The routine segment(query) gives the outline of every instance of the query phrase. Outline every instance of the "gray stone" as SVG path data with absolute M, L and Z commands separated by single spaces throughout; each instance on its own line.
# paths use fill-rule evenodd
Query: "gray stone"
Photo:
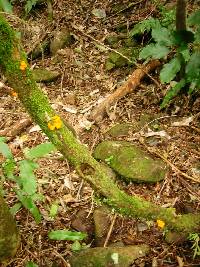
M 74 42 L 74 38 L 69 31 L 69 30 L 64 28 L 59 31 L 55 32 L 52 41 L 51 39 L 50 47 L 50 51 L 52 55 L 55 55 L 57 52 L 59 50 L 69 46 Z
M 60 73 L 56 71 L 52 71 L 45 69 L 35 69 L 32 71 L 34 79 L 37 82 L 47 82 L 45 83 L 51 82 L 55 80 L 61 75 Z
M 71 267 L 103 267 L 107 266 L 112 267 L 128 267 L 132 264 L 133 264 L 135 260 L 141 257 L 144 257 L 149 251 L 149 246 L 145 245 L 137 245 L 137 246 L 115 247 L 105 247 L 107 248 L 100 247 L 85 249 L 78 253 L 73 255 L 70 260 Z
M 120 175 L 128 181 L 139 182 L 154 183 L 160 181 L 164 179 L 167 171 L 167 166 L 162 160 L 158 159 L 154 159 L 146 152 L 139 147 L 129 142 L 123 141 L 104 141 L 97 146 L 94 152 L 94 157 L 99 160 L 101 160 L 105 162 L 114 170 Z

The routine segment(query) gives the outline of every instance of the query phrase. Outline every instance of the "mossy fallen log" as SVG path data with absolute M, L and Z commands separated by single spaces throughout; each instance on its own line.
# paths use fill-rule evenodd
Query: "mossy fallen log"
M 20 100 L 32 118 L 41 128 L 43 132 L 47 135 L 49 139 L 72 165 L 74 166 L 78 174 L 89 183 L 98 194 L 103 197 L 103 201 L 108 205 L 114 208 L 120 213 L 132 217 L 139 218 L 143 218 L 155 220 L 159 219 L 164 221 L 167 228 L 188 233 L 198 231 L 200 227 L 200 214 L 195 214 L 177 215 L 174 208 L 166 208 L 160 207 L 137 196 L 130 196 L 123 192 L 113 180 L 109 176 L 107 169 L 95 160 L 88 149 L 77 140 L 65 123 L 51 106 L 47 98 L 34 80 L 26 59 L 26 56 L 15 33 L 6 20 L 1 15 L 0 20 L 0 62 L 1 68 L 10 86 L 14 88 L 17 93 Z

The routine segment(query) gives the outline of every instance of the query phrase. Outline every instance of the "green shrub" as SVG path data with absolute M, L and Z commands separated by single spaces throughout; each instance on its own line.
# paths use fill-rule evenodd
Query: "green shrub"
M 41 220 L 41 215 L 35 203 L 35 202 L 43 199 L 43 196 L 37 192 L 37 181 L 34 172 L 40 166 L 36 162 L 37 158 L 43 157 L 47 154 L 55 150 L 55 147 L 51 143 L 47 143 L 41 144 L 31 149 L 26 149 L 24 152 L 25 159 L 18 161 L 14 158 L 8 146 L 5 142 L 5 138 L 0 137 L 0 153 L 4 155 L 5 160 L 2 165 L 3 177 L 0 177 L 2 181 L 8 180 L 14 183 L 12 190 L 16 193 L 18 199 L 19 199 L 20 203 L 15 204 L 11 209 L 12 213 L 16 213 L 21 206 L 21 204 L 30 211 L 34 218 L 38 224 Z
M 190 94 L 200 89 L 200 17 L 200 10 L 197 10 L 188 17 L 188 24 L 191 28 L 186 31 L 178 31 L 174 30 L 175 26 L 173 27 L 168 23 L 172 18 L 163 21 L 163 19 L 160 20 L 152 18 L 143 21 L 138 24 L 130 31 L 130 35 L 133 37 L 138 34 L 141 34 L 145 32 L 151 32 L 151 36 L 152 38 L 149 44 L 142 49 L 138 58 L 148 61 L 151 59 L 163 59 L 168 62 L 163 67 L 160 73 L 160 79 L 162 83 L 170 83 L 171 87 L 165 96 L 161 104 L 161 108 L 165 108 L 169 104 L 170 100 L 174 97 L 184 88 Z

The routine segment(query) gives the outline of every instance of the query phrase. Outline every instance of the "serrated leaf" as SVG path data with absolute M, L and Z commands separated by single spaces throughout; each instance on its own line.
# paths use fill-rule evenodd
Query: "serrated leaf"
M 199 78 L 200 74 L 200 52 L 195 52 L 190 58 L 190 59 L 187 64 L 186 67 L 186 72 L 187 78 L 190 82 L 191 81 L 195 79 Z
M 164 58 L 170 51 L 166 46 L 162 46 L 158 44 L 151 44 L 149 45 L 148 45 L 142 49 L 139 55 L 139 59 L 145 59 L 150 58 L 157 59 Z
M 45 143 L 41 144 L 33 148 L 28 151 L 25 151 L 25 154 L 26 158 L 31 159 L 35 159 L 43 157 L 50 153 L 54 151 L 56 151 L 56 150 L 55 146 L 51 143 Z
M 200 25 L 200 9 L 196 11 L 191 14 L 188 19 L 188 24 L 191 25 Z
M 180 82 L 176 83 L 176 85 L 169 90 L 163 100 L 160 106 L 161 109 L 165 108 L 169 103 L 172 98 L 176 96 L 185 85 L 186 83 L 184 79 L 183 78 Z
M 4 140 L 6 139 L 1 139 L 0 142 L 0 152 L 4 157 L 8 159 L 12 159 L 13 157 L 12 153 L 9 147 L 3 140 Z
M 36 193 L 37 187 L 36 178 L 33 171 L 38 167 L 38 164 L 35 163 L 29 160 L 22 160 L 21 162 L 20 160 L 19 167 L 20 172 L 19 177 L 19 184 L 23 191 L 29 195 L 34 195 L 32 194 Z
M 152 30 L 152 37 L 155 41 L 156 42 L 161 45 L 164 46 L 170 46 L 174 45 L 174 39 L 172 35 L 171 31 L 166 28 L 162 27 L 157 27 L 153 29 Z
M 187 62 L 188 62 L 190 58 L 191 57 L 189 48 L 186 46 L 182 46 L 178 48 L 177 51 L 179 53 L 182 55 L 186 63 Z
M 145 20 L 144 20 L 141 22 L 135 25 L 133 29 L 131 30 L 129 34 L 133 37 L 134 35 L 139 34 L 143 34 L 145 31 L 148 32 L 154 28 L 160 26 L 160 23 L 158 19 L 150 18 Z
M 14 190 L 16 193 L 18 197 L 18 198 L 24 207 L 30 211 L 30 212 L 33 216 L 36 222 L 36 223 L 40 223 L 42 218 L 41 217 L 40 211 L 39 210 L 35 204 L 31 197 L 27 196 L 25 196 L 23 195 L 23 191 L 19 190 Z
M 4 12 L 9 13 L 11 14 L 12 12 L 12 6 L 10 2 L 11 1 L 5 0 L 0 0 L 0 7 Z
M 173 79 L 180 70 L 181 69 L 181 65 L 180 61 L 178 57 L 176 57 L 172 59 L 169 63 L 165 64 L 160 73 L 160 79 L 162 83 L 168 83 L 173 80 Z
M 52 231 L 48 233 L 48 237 L 51 239 L 56 240 L 68 240 L 72 241 L 81 240 L 85 239 L 87 236 L 87 234 L 86 233 L 78 232 L 74 232 L 66 230 L 55 230 L 57 231 Z

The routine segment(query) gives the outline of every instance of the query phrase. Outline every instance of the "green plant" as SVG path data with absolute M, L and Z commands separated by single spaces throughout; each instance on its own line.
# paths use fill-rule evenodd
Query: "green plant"
M 5 0 L 0 0 L 0 11 L 3 10 L 3 11 L 8 13 L 12 13 L 12 6 L 10 2 L 11 1 Z
M 87 235 L 86 233 L 71 231 L 65 230 L 56 230 L 54 231 L 50 231 L 48 234 L 49 239 L 56 240 L 62 240 L 79 241 L 84 239 L 88 236 Z
M 16 204 L 11 208 L 11 211 L 14 215 L 21 206 L 20 203 L 27 209 L 30 211 L 34 218 L 38 224 L 41 220 L 41 215 L 35 203 L 35 202 L 43 199 L 43 196 L 37 192 L 37 183 L 36 178 L 34 172 L 40 166 L 36 162 L 37 159 L 44 156 L 49 153 L 55 150 L 55 147 L 51 143 L 47 143 L 41 144 L 31 149 L 25 149 L 24 154 L 25 159 L 18 161 L 14 158 L 12 153 L 8 146 L 5 142 L 5 138 L 0 137 L 0 153 L 4 155 L 5 160 L 2 165 L 3 177 L 0 177 L 2 181 L 8 180 L 12 181 L 15 185 L 11 188 L 16 194 L 20 202 Z
M 8 13 L 12 13 L 12 2 L 14 1 L 4 0 L 0 0 L 0 7 L 3 11 Z M 40 0 L 26 0 L 26 2 L 24 6 L 25 11 L 26 15 L 32 10 L 39 1 Z
M 200 256 L 200 248 L 199 244 L 200 238 L 198 233 L 192 233 L 190 234 L 188 239 L 191 241 L 192 241 L 193 244 L 192 247 L 194 253 L 193 254 L 193 260 L 196 256 Z
M 161 104 L 161 108 L 165 108 L 169 104 L 170 100 L 174 97 L 184 88 L 190 94 L 200 89 L 200 48 L 199 44 L 200 38 L 200 10 L 197 10 L 188 17 L 188 24 L 191 28 L 189 31 L 185 30 L 181 31 L 175 30 L 165 21 L 165 23 L 161 20 L 150 18 L 138 24 L 130 31 L 130 35 L 132 36 L 146 32 L 151 32 L 152 39 L 150 43 L 141 50 L 139 57 L 139 59 L 144 59 L 148 61 L 150 59 L 169 59 L 169 62 L 164 65 L 160 73 L 160 79 L 162 83 L 170 83 L 171 87 L 165 96 Z

